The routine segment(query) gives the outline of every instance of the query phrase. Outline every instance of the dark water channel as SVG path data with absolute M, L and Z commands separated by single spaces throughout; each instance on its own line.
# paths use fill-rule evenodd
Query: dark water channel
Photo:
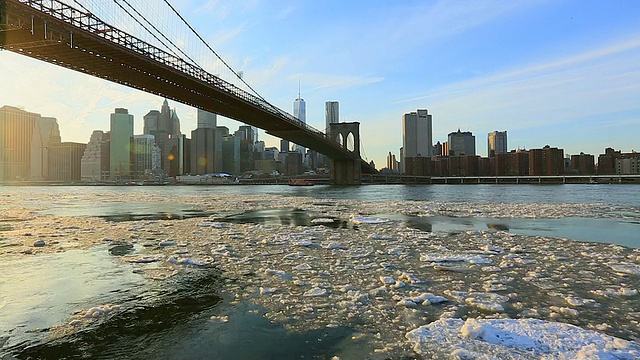
M 71 250 L 63 253 L 29 256 L 0 263 L 0 359 L 81 359 L 89 358 L 162 359 L 241 359 L 316 358 L 330 357 L 340 348 L 346 348 L 352 331 L 345 327 L 326 329 L 300 334 L 291 334 L 280 326 L 271 323 L 262 316 L 265 311 L 247 303 L 231 305 L 220 291 L 225 280 L 216 268 L 192 268 L 166 280 L 149 280 L 134 272 L 131 265 L 120 262 L 117 257 L 134 253 L 137 249 L 127 244 L 114 244 L 85 251 Z M 115 304 L 119 307 L 109 314 L 75 327 L 68 325 L 71 319 L 77 318 L 88 309 L 105 304 Z M 223 323 L 210 319 L 221 314 L 228 316 L 229 322 Z M 61 329 L 67 329 L 63 336 L 57 336 Z

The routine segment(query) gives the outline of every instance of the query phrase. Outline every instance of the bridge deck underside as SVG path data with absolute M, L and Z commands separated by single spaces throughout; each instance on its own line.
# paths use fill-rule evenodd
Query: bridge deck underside
M 8 17 L 22 19 L 23 27 L 7 24 L 0 24 L 0 49 L 4 49 L 144 91 L 148 92 L 255 126 L 263 129 L 273 135 L 317 151 L 333 159 L 350 159 L 354 156 L 321 133 L 311 132 L 301 124 L 299 126 L 273 113 L 205 81 L 199 79 L 138 52 L 132 50 L 48 15 L 39 12 L 26 5 L 11 1 L 6 1 L 6 7 L 0 10 L 5 12 L 1 19 Z M 35 18 L 32 35 L 31 20 L 32 14 Z M 367 170 L 368 164 L 364 163 L 363 168 Z M 45 21 L 47 37 L 45 37 Z

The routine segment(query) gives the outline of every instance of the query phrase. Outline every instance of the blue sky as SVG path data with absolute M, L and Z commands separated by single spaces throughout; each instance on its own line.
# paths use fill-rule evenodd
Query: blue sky
M 341 121 L 360 121 L 365 155 L 383 168 L 389 150 L 397 155 L 401 143 L 401 115 L 425 107 L 433 117 L 433 140 L 444 142 L 448 133 L 459 129 L 474 132 L 477 154 L 485 156 L 487 132 L 507 129 L 509 148 L 538 148 L 548 145 L 564 148 L 568 155 L 583 151 L 597 156 L 607 146 L 625 151 L 640 150 L 640 1 L 526 1 L 260 1 L 173 1 L 174 5 L 188 21 L 235 70 L 243 70 L 246 81 L 271 103 L 291 113 L 300 80 L 302 96 L 307 104 L 307 123 L 319 129 L 324 129 L 324 102 L 339 101 Z M 136 133 L 142 133 L 142 116 L 163 103 L 160 98 L 3 51 L 0 55 L 0 70 L 4 86 L 0 88 L 0 105 L 21 105 L 27 110 L 58 118 L 64 141 L 87 142 L 93 129 L 108 130 L 108 118 L 114 107 L 126 107 L 136 116 Z M 178 20 L 161 11 L 162 2 L 150 6 L 179 42 L 188 32 L 178 29 Z M 177 108 L 184 134 L 195 128 L 195 109 L 171 102 Z M 219 118 L 219 123 L 235 130 L 239 123 Z M 260 135 L 270 146 L 279 144 L 276 138 Z

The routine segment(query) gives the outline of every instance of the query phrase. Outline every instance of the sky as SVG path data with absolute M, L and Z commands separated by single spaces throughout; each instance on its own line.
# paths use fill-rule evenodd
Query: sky
M 417 109 L 428 109 L 433 119 L 433 142 L 446 142 L 447 134 L 461 129 L 475 134 L 477 155 L 487 156 L 487 134 L 493 130 L 508 131 L 508 149 L 539 148 L 548 145 L 565 149 L 565 154 L 591 153 L 597 157 L 608 146 L 624 152 L 640 151 L 640 1 L 544 0 L 403 1 L 385 0 L 321 1 L 265 0 L 229 1 L 172 0 L 172 4 L 187 21 L 235 71 L 242 71 L 248 84 L 273 105 L 291 113 L 299 90 L 307 108 L 307 123 L 318 129 L 325 129 L 325 101 L 339 101 L 341 121 L 360 123 L 364 159 L 373 160 L 378 168 L 385 167 L 388 151 L 398 156 L 402 141 L 402 115 Z M 0 51 L 0 105 L 20 106 L 26 110 L 57 118 L 63 141 L 88 142 L 92 130 L 109 130 L 109 114 L 117 107 L 127 108 L 135 117 L 135 134 L 142 133 L 142 117 L 151 109 L 161 109 L 162 98 L 6 51 Z M 137 1 L 156 12 L 167 34 L 174 34 L 177 45 L 201 54 L 205 46 L 183 45 L 188 32 L 164 7 L 162 0 Z M 189 137 L 196 124 L 196 109 L 171 101 L 181 119 L 181 130 Z M 241 123 L 219 117 L 218 123 L 234 131 Z M 269 146 L 279 146 L 279 139 L 260 133 L 260 138 Z M 100 0 L 79 0 L 89 8 Z

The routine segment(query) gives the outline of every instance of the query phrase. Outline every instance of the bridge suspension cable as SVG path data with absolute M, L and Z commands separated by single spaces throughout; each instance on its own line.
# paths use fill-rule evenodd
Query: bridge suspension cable
M 176 53 L 161 40 L 126 9 L 121 5 L 120 5 L 119 1 L 123 2 L 130 8 L 152 28 L 156 32 L 166 40 L 170 45 L 176 49 L 196 66 L 202 70 L 204 70 L 201 66 L 172 41 L 165 35 L 155 26 L 148 20 L 126 0 L 113 0 L 114 2 L 145 30 L 152 36 L 160 43 L 162 44 L 177 57 L 181 57 Z
M 225 62 L 219 54 L 212 49 L 209 45 L 199 34 L 182 16 L 169 2 L 168 0 L 163 0 L 171 9 L 193 33 L 226 67 L 246 86 L 259 98 L 263 101 L 268 102 L 264 98 L 243 79 L 238 73 Z

